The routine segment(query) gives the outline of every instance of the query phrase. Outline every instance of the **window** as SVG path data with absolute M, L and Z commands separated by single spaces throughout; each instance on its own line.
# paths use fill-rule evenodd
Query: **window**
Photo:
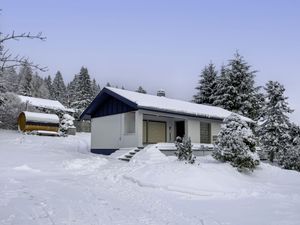
M 200 143 L 209 144 L 211 143 L 211 125 L 210 123 L 200 122 Z
M 129 112 L 124 114 L 124 130 L 125 134 L 131 134 L 135 133 L 135 112 Z

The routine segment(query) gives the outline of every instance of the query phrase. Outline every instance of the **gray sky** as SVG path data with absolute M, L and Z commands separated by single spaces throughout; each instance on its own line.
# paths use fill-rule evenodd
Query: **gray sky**
M 202 1 L 160 1 L 156 0 L 148 1 L 114 1 L 94 1 L 88 0 L 80 1 L 39 1 L 35 0 L 21 1 L 3 0 L 1 6 L 2 10 L 0 24 L 1 30 L 7 33 L 13 30 L 20 32 L 43 32 L 47 38 L 47 42 L 30 41 L 10 42 L 9 46 L 13 52 L 28 56 L 37 63 L 48 66 L 49 71 L 42 75 L 54 75 L 57 70 L 61 71 L 66 81 L 69 82 L 75 74 L 79 72 L 81 66 L 87 66 L 91 75 L 103 86 L 109 81 L 112 84 L 134 90 L 141 84 L 150 94 L 161 88 L 165 89 L 169 97 L 190 100 L 195 92 L 194 88 L 197 84 L 199 72 L 212 60 L 218 67 L 232 57 L 237 49 L 257 71 L 257 84 L 262 85 L 269 80 L 277 80 L 285 86 L 290 105 L 295 111 L 291 118 L 300 125 L 300 94 L 299 85 L 300 81 L 298 63 L 300 63 L 300 1 L 294 0 L 282 1 L 272 0 L 258 1 L 218 0 Z

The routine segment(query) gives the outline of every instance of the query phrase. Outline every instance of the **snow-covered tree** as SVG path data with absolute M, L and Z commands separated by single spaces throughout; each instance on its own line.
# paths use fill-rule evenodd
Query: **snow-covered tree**
M 188 163 L 192 164 L 194 163 L 196 158 L 193 154 L 191 140 L 189 137 L 184 136 L 182 139 L 179 137 L 176 138 L 176 140 L 175 145 L 177 149 L 175 153 L 176 157 L 177 155 L 178 160 L 182 161 L 186 161 Z
M 87 69 L 88 68 L 82 67 L 78 76 L 77 79 L 76 83 L 74 83 L 75 87 L 76 93 L 74 100 L 71 104 L 71 107 L 75 108 L 76 112 L 77 110 L 76 116 L 78 117 L 86 107 L 90 104 L 93 99 L 93 94 L 91 84 L 90 76 Z
M 256 152 L 256 141 L 251 129 L 245 121 L 241 120 L 240 115 L 232 114 L 225 119 L 215 144 L 215 148 L 213 153 L 213 157 L 218 160 L 224 162 L 230 162 L 232 166 L 236 167 L 240 172 L 244 169 L 248 169 L 253 170 L 259 163 L 259 158 Z
M 66 87 L 61 73 L 58 71 L 55 76 L 52 83 L 52 93 L 53 99 L 60 101 L 62 104 L 66 104 L 67 102 L 66 91 Z
M 5 92 L 15 92 L 15 94 L 18 90 L 18 87 L 19 77 L 14 68 L 12 67 L 13 68 L 9 68 L 2 70 L 0 70 L 0 92 L 4 93 Z
M 21 101 L 14 93 L 7 92 L 5 93 L 0 93 L 0 128 L 5 129 L 17 129 L 17 119 L 21 111 L 22 112 L 25 108 L 25 106 Z
M 142 86 L 138 86 L 140 87 L 136 90 L 136 92 L 146 94 L 147 93 L 146 90 L 144 90 Z
M 293 122 L 290 126 L 289 131 L 290 129 L 291 143 L 293 146 L 300 145 L 300 126 L 299 126 L 294 123 Z
M 286 153 L 282 157 L 280 165 L 285 169 L 295 170 L 300 172 L 300 144 L 292 146 L 290 146 L 290 147 Z
M 96 79 L 95 81 L 95 77 L 92 81 L 91 85 L 93 98 L 95 98 L 99 93 L 101 89 L 99 85 L 98 83 L 97 85 Z
M 196 86 L 197 94 L 193 96 L 193 100 L 195 103 L 212 105 L 214 101 L 215 97 L 214 96 L 216 92 L 217 84 L 217 72 L 213 63 L 211 63 L 203 69 L 200 75 L 200 79 L 197 88 Z
M 20 79 L 18 90 L 18 93 L 22 95 L 28 96 L 32 96 L 33 86 L 32 81 L 33 73 L 31 67 L 27 64 L 25 63 L 21 68 L 19 73 Z
M 32 96 L 35 97 L 48 99 L 50 98 L 50 94 L 47 86 L 43 79 L 36 73 L 35 73 L 32 80 L 33 87 Z
M 272 163 L 276 159 L 281 165 L 283 157 L 287 152 L 290 147 L 291 141 L 291 137 L 289 133 L 290 123 L 289 119 L 288 114 L 292 112 L 287 103 L 287 99 L 284 95 L 285 87 L 278 82 L 274 81 L 269 81 L 266 85 L 265 89 L 266 91 L 266 97 L 265 95 L 266 102 L 260 124 L 257 131 L 263 150 L 268 156 L 268 158 Z
M 233 60 L 229 60 L 228 66 L 221 68 L 221 74 L 217 81 L 217 90 L 215 98 L 213 104 L 234 112 L 238 113 L 251 118 L 256 119 L 260 113 L 259 110 L 261 106 L 261 102 L 262 98 L 259 92 L 260 88 L 255 86 L 255 82 L 254 80 L 256 71 L 251 70 L 251 67 L 244 59 L 239 53 L 235 53 Z
M 54 91 L 53 93 L 52 82 L 52 80 L 50 75 L 49 75 L 45 78 L 44 79 L 44 83 L 49 92 L 49 97 L 50 99 L 54 99 L 53 95 Z

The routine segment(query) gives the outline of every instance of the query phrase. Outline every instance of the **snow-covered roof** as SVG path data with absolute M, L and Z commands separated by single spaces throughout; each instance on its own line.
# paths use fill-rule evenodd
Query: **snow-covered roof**
M 25 113 L 26 121 L 35 122 L 55 123 L 59 123 L 59 117 L 55 114 L 51 114 L 41 113 L 33 112 L 23 111 L 24 115 Z
M 216 119 L 222 120 L 232 114 L 232 112 L 219 107 L 193 103 L 191 102 L 164 97 L 160 97 L 155 95 L 146 94 L 120 89 L 109 87 L 105 87 L 99 95 L 99 98 L 103 92 L 113 92 L 113 94 L 127 100 L 128 101 L 135 104 L 137 109 L 141 109 L 150 110 L 183 115 Z M 89 115 L 94 110 L 90 108 L 96 109 L 97 107 L 93 107 L 93 104 L 97 104 L 97 96 L 96 98 L 82 115 L 81 118 L 84 118 L 85 114 Z M 241 116 L 242 119 L 248 122 L 253 122 L 252 120 L 246 117 Z
M 49 109 L 60 110 L 70 112 L 74 112 L 74 110 L 72 109 L 67 108 L 58 101 L 56 100 L 52 100 L 40 98 L 24 96 L 22 95 L 18 95 L 18 96 L 21 100 L 21 102 L 26 103 L 28 102 L 31 105 L 36 107 L 40 107 Z
M 219 107 L 193 103 L 191 102 L 164 97 L 160 97 L 155 95 L 146 94 L 120 89 L 109 87 L 106 88 L 125 98 L 132 102 L 136 103 L 140 108 L 152 109 L 185 114 L 190 114 L 196 116 L 208 118 L 216 118 L 223 119 L 229 116 L 232 112 Z M 252 120 L 246 117 L 240 116 L 243 120 L 251 122 Z

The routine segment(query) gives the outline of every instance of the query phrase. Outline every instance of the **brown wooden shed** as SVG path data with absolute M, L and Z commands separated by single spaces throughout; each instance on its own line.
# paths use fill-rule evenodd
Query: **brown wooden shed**
M 18 124 L 19 130 L 24 132 L 37 131 L 47 131 L 58 132 L 59 128 L 59 118 L 57 115 L 53 114 L 40 113 L 24 111 L 22 112 L 21 112 L 18 118 Z

